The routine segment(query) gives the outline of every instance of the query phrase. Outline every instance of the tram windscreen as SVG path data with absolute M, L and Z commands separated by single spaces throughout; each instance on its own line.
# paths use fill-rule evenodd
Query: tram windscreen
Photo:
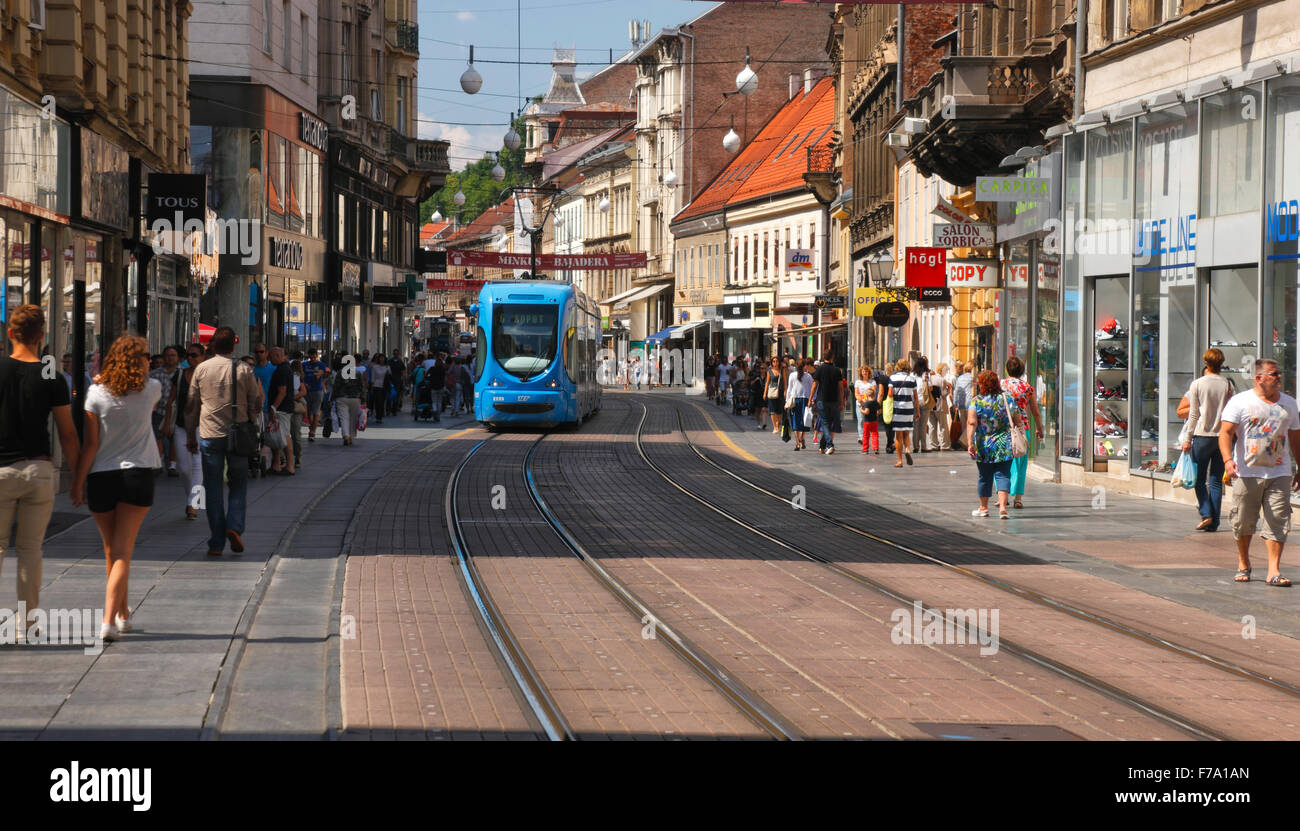
M 503 304 L 495 307 L 492 337 L 492 352 L 496 361 L 507 373 L 526 380 L 544 371 L 556 358 L 558 308 L 554 306 Z

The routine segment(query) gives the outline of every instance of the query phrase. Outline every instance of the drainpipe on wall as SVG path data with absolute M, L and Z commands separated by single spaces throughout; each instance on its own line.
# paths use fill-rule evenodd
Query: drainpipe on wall
M 897 6 L 897 19 L 896 32 L 897 46 L 896 69 L 896 110 L 901 110 L 904 95 L 903 71 L 905 50 L 904 43 L 904 4 L 900 3 Z
M 1075 88 L 1074 98 L 1073 119 L 1077 121 L 1082 114 L 1084 85 L 1083 80 L 1083 56 L 1086 46 L 1086 32 L 1088 9 L 1088 0 L 1076 0 L 1076 14 L 1074 84 Z

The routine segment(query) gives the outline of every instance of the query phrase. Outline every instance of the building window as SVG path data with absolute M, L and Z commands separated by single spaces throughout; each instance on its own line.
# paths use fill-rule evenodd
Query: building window
M 263 50 L 267 55 L 272 55 L 272 23 L 273 19 L 272 8 L 272 0 L 264 0 L 263 6 L 264 16 L 264 27 Z
M 341 48 L 341 88 L 345 94 L 351 89 L 351 80 L 353 75 L 351 55 L 352 37 L 352 24 L 345 21 L 342 25 Z
M 396 85 L 396 126 L 399 132 L 404 135 L 408 134 L 405 104 L 407 79 L 404 77 L 398 77 Z
M 300 48 L 300 77 L 305 83 L 308 79 L 308 68 L 309 64 L 308 51 L 308 38 L 309 26 L 308 17 L 305 13 L 300 16 L 300 35 L 301 39 Z
M 289 0 L 284 0 L 283 5 L 282 25 L 283 35 L 283 64 L 286 69 L 292 69 L 291 64 L 292 47 L 291 6 Z
M 1202 180 L 1200 216 L 1215 216 L 1258 210 L 1261 184 L 1261 160 L 1259 155 L 1260 123 L 1263 114 L 1261 93 L 1257 86 L 1222 93 L 1203 99 L 1204 129 L 1201 138 L 1201 174 Z

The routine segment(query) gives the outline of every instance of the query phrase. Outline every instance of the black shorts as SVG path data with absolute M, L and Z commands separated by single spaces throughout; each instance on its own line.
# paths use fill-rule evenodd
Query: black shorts
M 127 468 L 118 470 L 104 471 L 89 474 L 86 483 L 86 498 L 91 513 L 103 513 L 113 511 L 119 503 L 142 507 L 152 507 L 155 487 L 154 470 L 147 468 Z

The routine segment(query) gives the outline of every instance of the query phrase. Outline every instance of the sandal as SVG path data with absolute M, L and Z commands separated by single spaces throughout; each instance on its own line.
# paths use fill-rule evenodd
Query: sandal
M 1017 509 L 1023 509 L 1022 499 L 1016 498 L 1012 506 Z
M 974 517 L 988 517 L 990 512 L 986 509 L 981 509 L 977 508 L 972 511 L 971 515 Z
M 900 462 L 894 464 L 895 469 L 896 468 L 902 468 L 903 464 Z
M 1009 514 L 1006 509 L 1000 509 L 999 518 L 1005 520 L 1009 519 Z
M 1279 574 L 1265 580 L 1268 585 L 1278 587 L 1290 587 L 1292 581 Z
M 1250 582 L 1251 569 L 1249 568 L 1237 570 L 1234 579 L 1235 582 Z

